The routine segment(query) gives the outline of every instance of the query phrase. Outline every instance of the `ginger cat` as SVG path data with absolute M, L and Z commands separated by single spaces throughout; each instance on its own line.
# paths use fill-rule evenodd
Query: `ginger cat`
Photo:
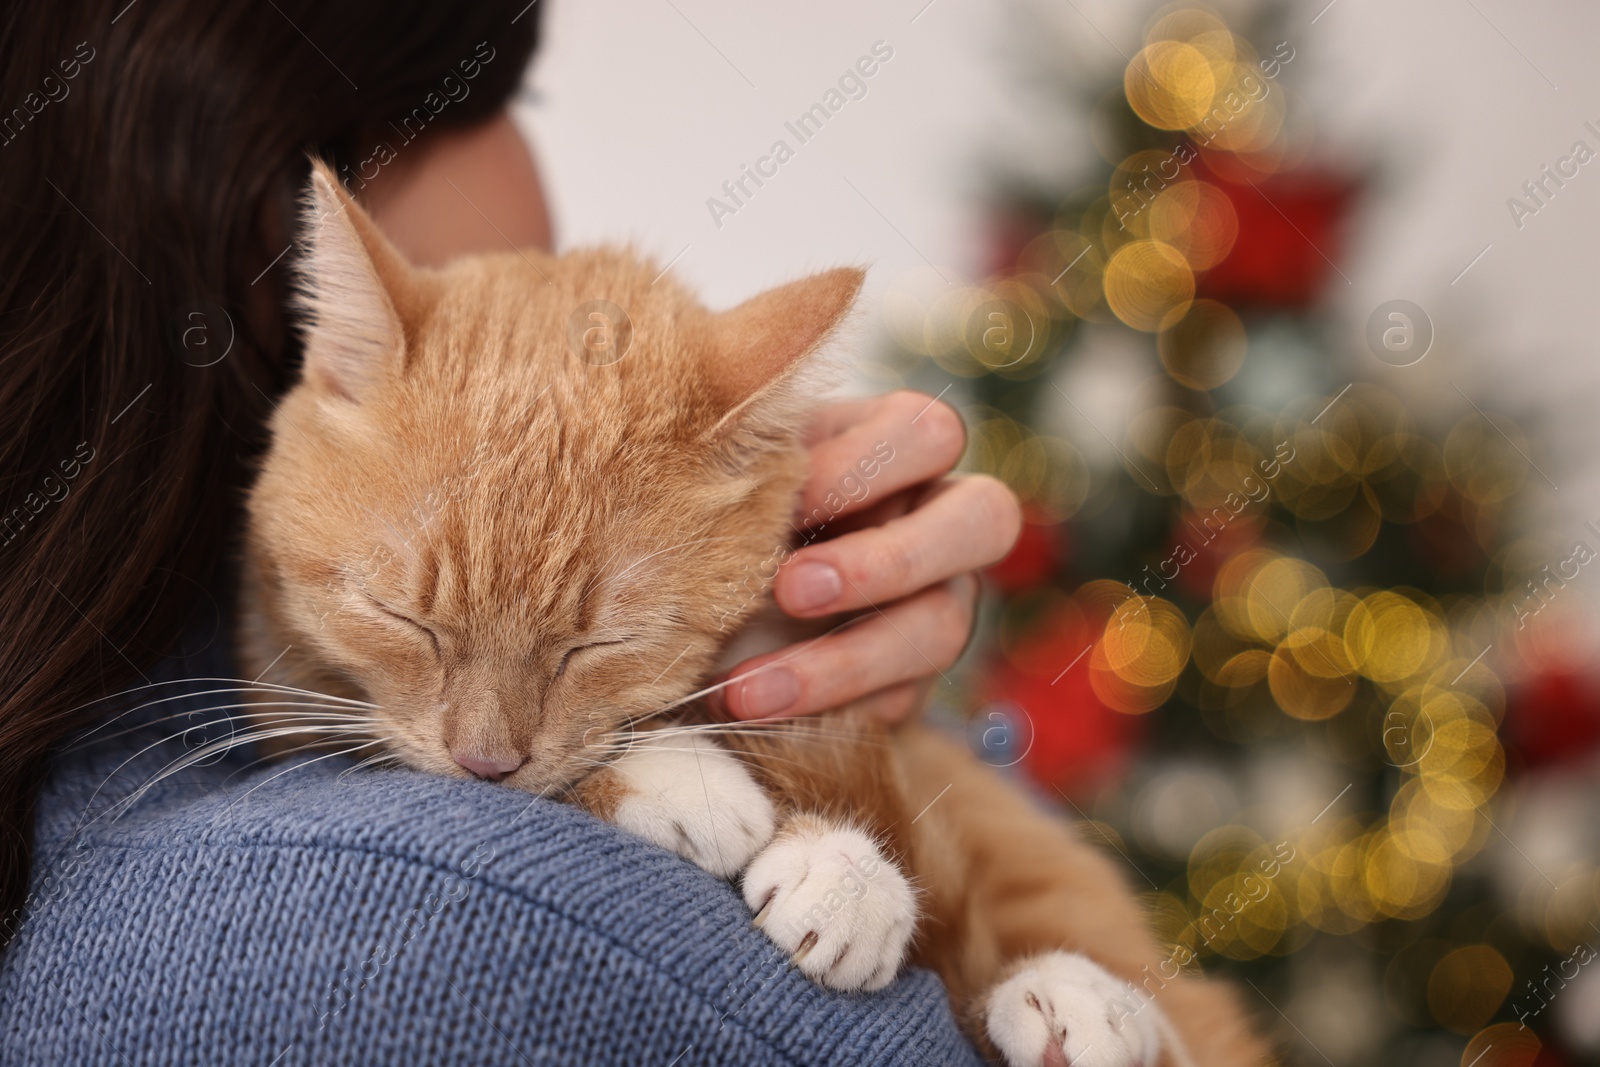
M 307 205 L 304 260 L 305 371 L 273 417 L 273 444 L 250 496 L 241 642 L 247 671 L 268 681 L 371 702 L 369 735 L 403 762 L 423 771 L 568 796 L 596 815 L 740 884 L 758 925 L 813 979 L 838 990 L 881 989 L 907 961 L 939 972 L 967 1031 L 990 1059 L 1017 1067 L 1256 1066 L 1269 1058 L 1229 990 L 1191 976 L 1155 945 L 1118 871 L 958 745 L 915 723 L 892 733 L 850 708 L 810 721 L 762 726 L 713 724 L 690 697 L 714 668 L 724 640 L 725 589 L 746 584 L 785 541 L 806 458 L 797 437 L 808 407 L 807 368 L 854 301 L 863 273 L 838 269 L 770 291 L 726 312 L 711 313 L 652 266 L 621 252 L 512 253 L 469 258 L 437 271 L 411 268 L 319 163 Z M 572 311 L 595 299 L 622 306 L 631 319 L 631 347 L 600 360 L 579 358 L 587 320 Z M 257 718 L 288 729 L 308 720 L 262 708 Z

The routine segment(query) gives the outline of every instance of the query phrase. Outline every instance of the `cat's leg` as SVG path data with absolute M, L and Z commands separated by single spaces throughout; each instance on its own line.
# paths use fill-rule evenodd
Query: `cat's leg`
M 756 857 L 744 874 L 743 893 L 757 924 L 813 981 L 838 990 L 878 990 L 889 984 L 904 962 L 918 916 L 915 893 L 899 864 L 872 835 L 857 826 L 812 812 L 792 815 L 772 842 Z
M 930 805 L 911 826 L 910 852 L 928 916 L 915 961 L 939 971 L 970 1034 L 992 1057 L 1013 1067 L 1160 1064 L 1164 1067 L 1254 1067 L 1270 1060 L 1268 1046 L 1255 1036 L 1230 988 L 1183 973 L 1193 957 L 1159 951 L 1123 875 L 1101 851 L 1075 837 L 1065 821 L 1048 813 L 956 742 L 915 724 L 897 732 L 895 750 L 910 809 Z
M 774 841 L 756 857 L 744 875 L 743 891 L 760 927 L 792 958 L 800 970 L 823 985 L 840 990 L 880 989 L 894 978 L 907 956 L 920 913 L 918 895 L 907 875 L 903 799 L 882 725 L 870 716 L 847 712 L 789 722 L 759 733 L 744 730 L 727 741 L 747 755 L 786 813 Z
M 678 854 L 717 877 L 732 878 L 774 837 L 777 811 L 767 791 L 740 759 L 712 739 L 694 734 L 656 737 L 647 732 L 637 735 L 623 755 L 582 781 L 573 791 L 580 804 L 595 815 L 635 835 Z

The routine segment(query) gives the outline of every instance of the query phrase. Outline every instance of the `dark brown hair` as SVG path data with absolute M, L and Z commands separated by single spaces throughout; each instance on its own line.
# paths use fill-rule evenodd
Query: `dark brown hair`
M 241 490 L 271 404 L 293 376 L 297 353 L 287 318 L 289 222 L 313 152 L 353 177 L 379 139 L 398 146 L 421 124 L 462 125 L 490 117 L 517 90 L 537 39 L 538 5 L 521 0 L 442 4 L 429 0 L 271 0 L 234 4 L 195 0 L 57 0 L 7 6 L 0 20 L 0 359 L 0 806 L 0 915 L 12 916 L 24 902 L 30 857 L 29 829 L 48 754 L 99 710 L 79 706 L 142 681 L 141 674 L 174 645 L 229 548 Z

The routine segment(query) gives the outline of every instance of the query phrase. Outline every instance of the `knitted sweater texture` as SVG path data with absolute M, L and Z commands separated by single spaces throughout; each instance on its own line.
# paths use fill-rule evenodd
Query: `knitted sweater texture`
M 224 641 L 170 660 L 137 699 L 157 702 L 124 715 L 66 749 L 54 762 L 39 808 L 32 890 L 0 963 L 0 1065 L 190 1065 L 503 1064 L 668 1067 L 851 1064 L 978 1067 L 934 975 L 914 970 L 877 995 L 826 992 L 801 976 L 755 928 L 734 887 L 565 805 L 487 784 L 451 781 L 404 770 L 351 770 L 361 755 L 258 763 L 259 752 L 219 745 L 244 724 L 228 689 L 233 672 Z M 187 759 L 197 764 L 160 779 L 160 773 Z

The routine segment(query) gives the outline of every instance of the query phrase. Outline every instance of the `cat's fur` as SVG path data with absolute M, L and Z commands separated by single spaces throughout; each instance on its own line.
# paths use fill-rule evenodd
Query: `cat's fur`
M 680 702 L 710 674 L 725 638 L 725 588 L 745 588 L 785 539 L 805 461 L 798 434 L 807 406 L 804 370 L 855 299 L 861 272 L 839 269 L 771 291 L 727 312 L 710 313 L 655 268 L 621 252 L 515 252 L 464 259 L 439 272 L 411 268 L 319 164 L 313 175 L 302 264 L 308 325 L 304 375 L 273 416 L 273 443 L 250 497 L 242 643 L 248 670 L 272 682 L 373 702 L 371 734 L 411 767 L 465 779 L 461 759 L 514 787 L 562 796 L 725 877 L 738 877 L 757 921 L 809 976 L 838 989 L 880 989 L 907 960 L 936 969 L 971 1035 L 992 1058 L 1014 1065 L 1188 1064 L 1249 1067 L 1267 1058 L 1229 990 L 1176 972 L 1156 948 L 1118 871 L 959 746 L 916 724 L 892 733 L 852 710 L 780 727 L 682 733 L 654 726 L 709 722 L 696 704 Z M 581 359 L 569 341 L 589 325 L 574 309 L 600 298 L 627 309 L 632 348 L 613 363 Z

